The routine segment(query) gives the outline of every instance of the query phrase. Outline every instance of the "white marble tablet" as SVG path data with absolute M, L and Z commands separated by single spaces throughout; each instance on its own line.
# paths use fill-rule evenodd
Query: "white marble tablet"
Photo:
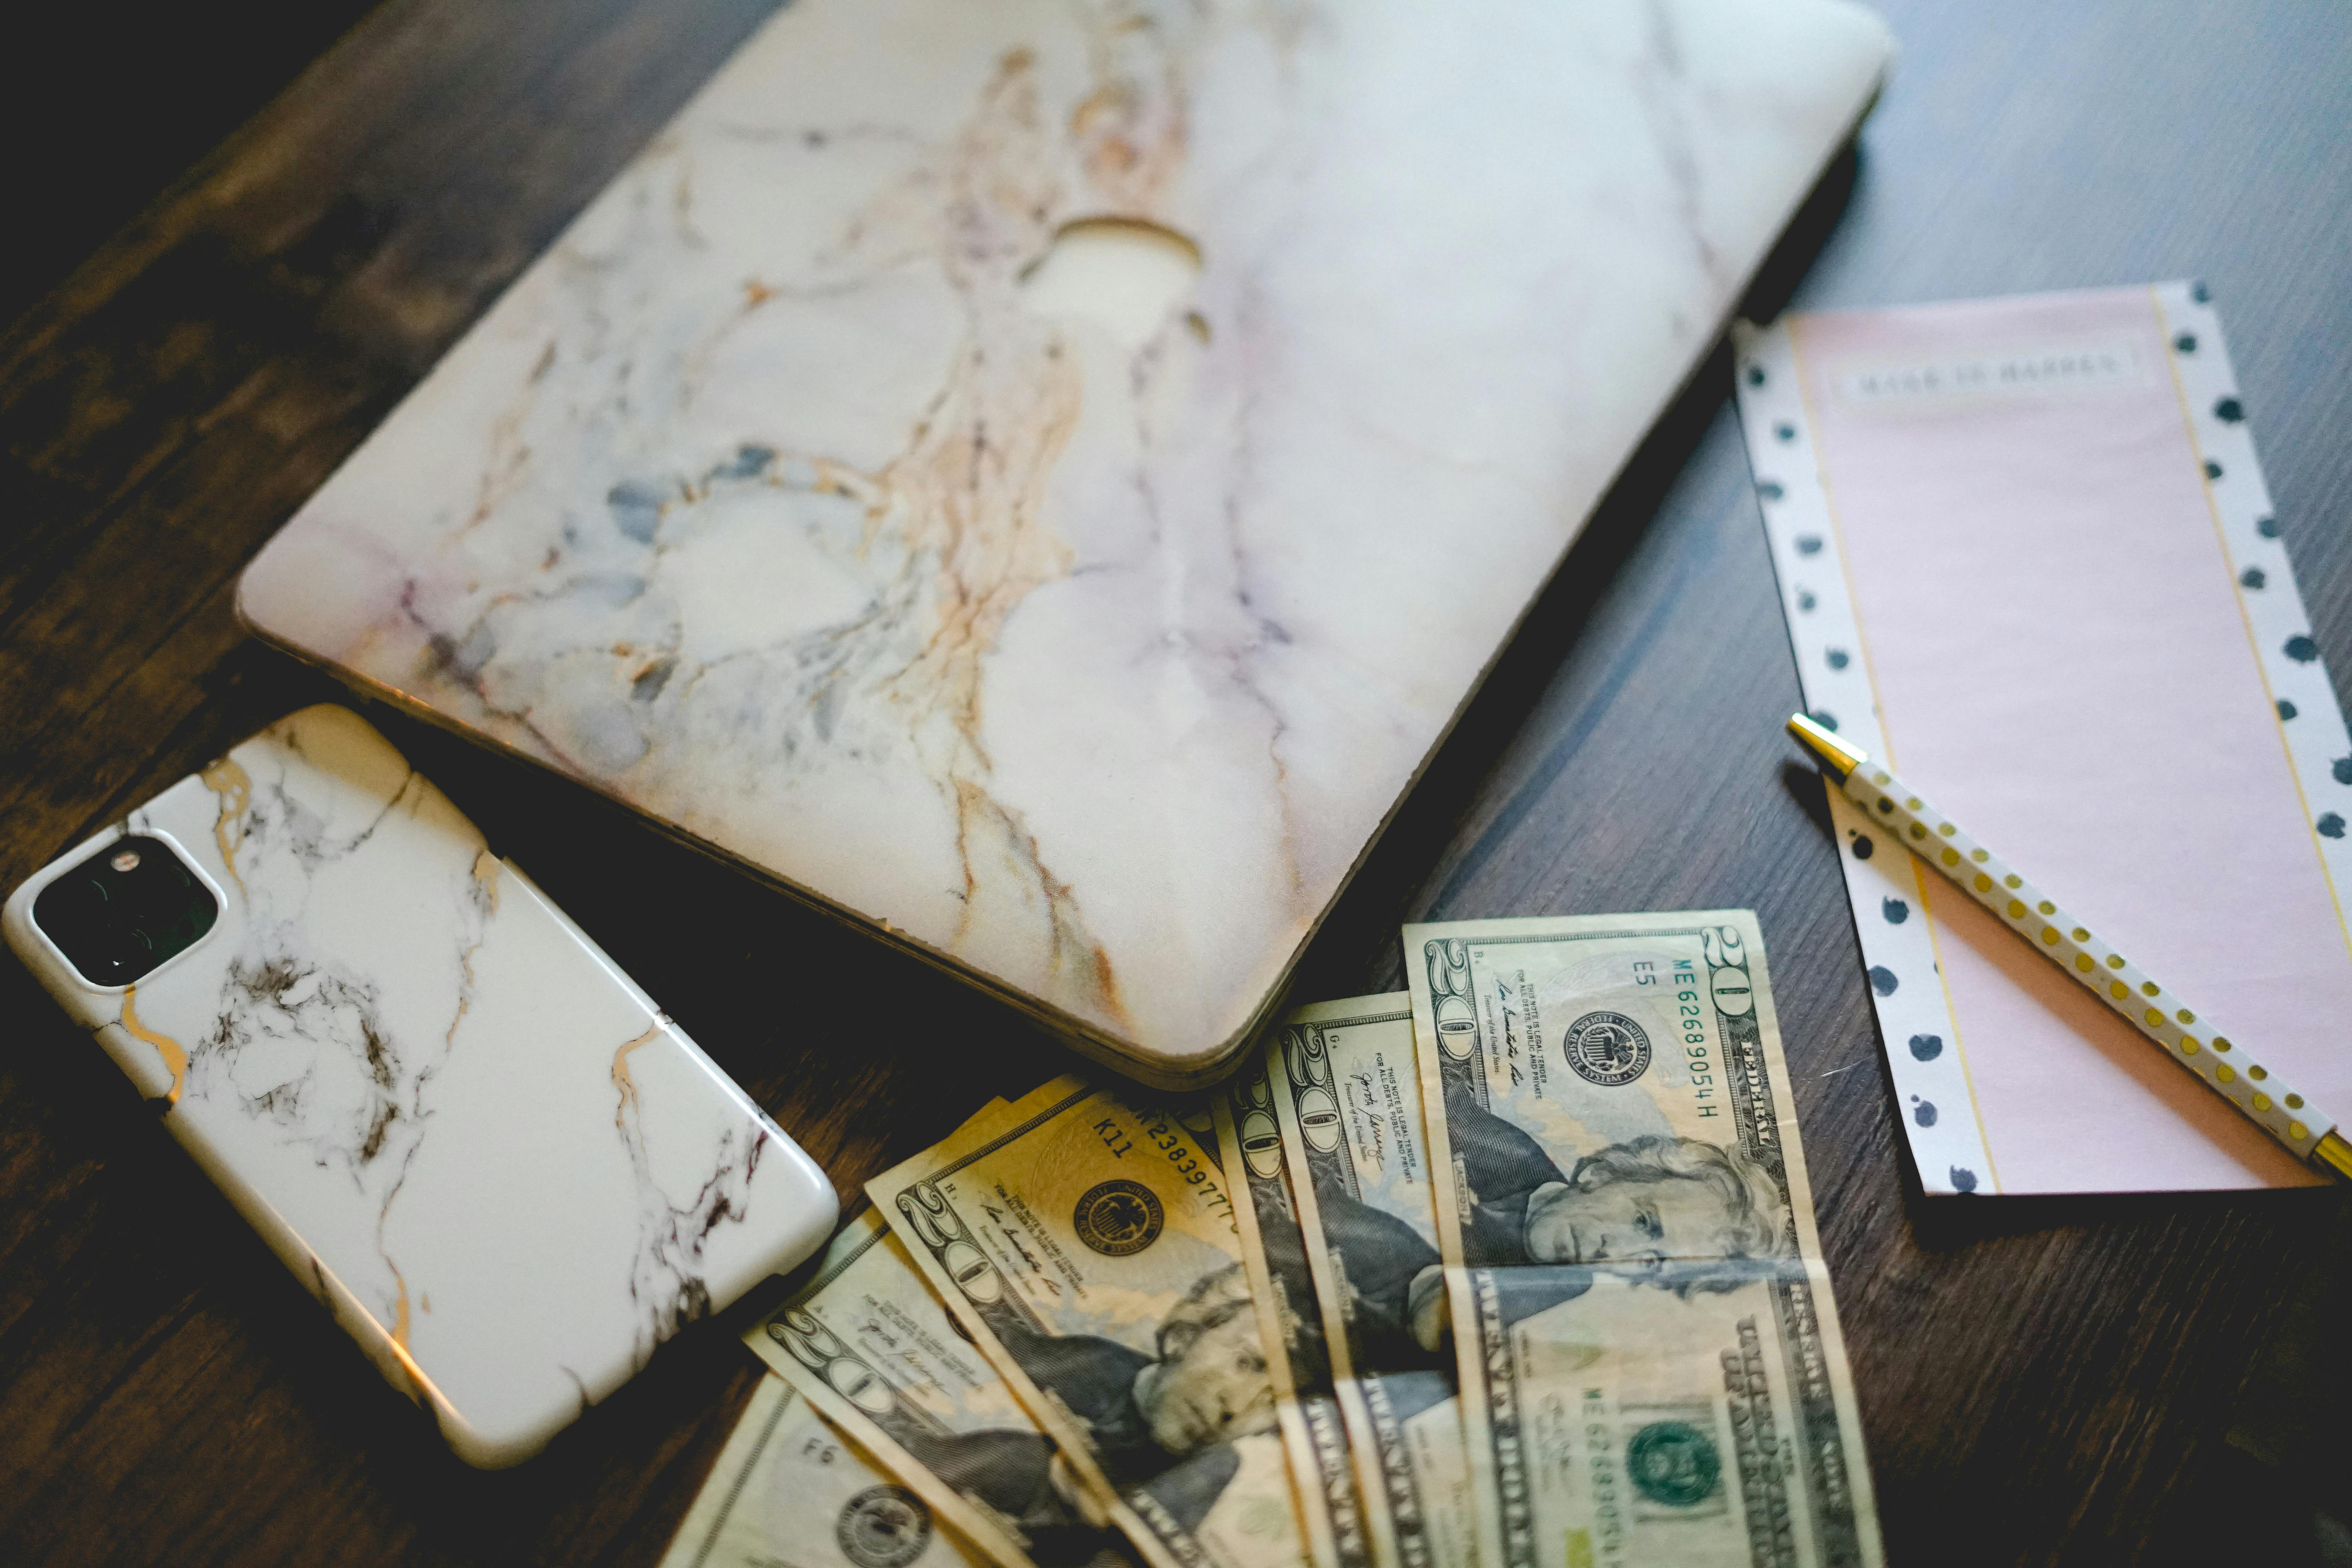
M 1882 25 L 1840 0 L 1176 4 L 802 0 L 770 23 L 504 297 L 257 560 L 242 584 L 242 611 L 263 636 L 563 772 L 1003 994 L 1111 1064 L 1165 1085 L 1202 1078 L 1247 1041 L 1306 941 L 1648 425 L 1712 342 L 1748 276 L 1867 105 L 1890 52 Z

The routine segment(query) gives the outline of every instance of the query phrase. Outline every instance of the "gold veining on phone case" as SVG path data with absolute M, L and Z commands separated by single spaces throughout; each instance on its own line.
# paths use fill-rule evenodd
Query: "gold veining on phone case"
M 614 1114 L 614 1125 L 626 1132 L 625 1116 L 629 1110 L 638 1104 L 638 1094 L 626 1058 L 639 1047 L 651 1042 L 660 1032 L 668 1020 L 665 1015 L 657 1015 L 653 1025 L 643 1033 L 622 1045 L 615 1052 L 611 1068 L 611 1078 L 621 1097 Z
M 472 875 L 485 902 L 487 914 L 496 914 L 498 907 L 498 880 L 501 861 L 486 847 L 478 854 L 472 868 Z
M 408 1289 L 404 1274 L 387 1254 L 383 1260 L 393 1275 L 397 1289 L 394 1323 L 390 1331 L 390 1338 L 395 1346 L 405 1352 L 410 1335 L 411 1311 Z
M 139 1021 L 135 1014 L 133 1000 L 137 988 L 135 984 L 125 988 L 122 997 L 120 1021 L 125 1031 L 136 1038 L 155 1047 L 172 1075 L 171 1086 L 164 1099 L 167 1107 L 177 1104 L 184 1088 L 188 1062 L 185 1051 L 176 1040 L 149 1029 Z
M 389 1341 L 390 1349 L 400 1363 L 410 1384 L 413 1395 L 438 1414 L 455 1409 L 412 1356 L 404 1344 L 398 1341 Z
M 488 921 L 498 910 L 498 876 L 501 862 L 487 847 L 478 852 L 473 863 L 471 894 L 484 919 L 483 931 L 461 954 L 462 983 L 457 1005 L 444 1039 L 445 1047 L 454 1047 L 455 1037 L 469 1009 L 475 984 L 474 963 L 483 941 L 488 939 Z
M 219 799 L 219 808 L 215 826 L 215 837 L 226 875 L 236 886 L 241 899 L 247 893 L 236 862 L 236 850 L 242 846 L 250 803 L 251 781 L 245 768 L 231 758 L 224 755 L 201 771 L 198 777 Z M 235 837 L 230 835 L 234 825 Z

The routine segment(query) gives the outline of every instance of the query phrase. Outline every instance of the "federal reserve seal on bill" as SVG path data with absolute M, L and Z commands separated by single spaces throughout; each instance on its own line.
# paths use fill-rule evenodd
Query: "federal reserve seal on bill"
M 895 1484 L 872 1486 L 854 1495 L 843 1508 L 836 1522 L 836 1542 L 844 1556 L 859 1568 L 905 1568 L 921 1555 L 933 1529 L 930 1512 L 914 1492 Z
M 1085 1192 L 1076 1205 L 1073 1223 L 1077 1237 L 1093 1250 L 1106 1257 L 1124 1258 L 1142 1251 L 1160 1236 L 1164 1227 L 1164 1212 L 1160 1198 L 1142 1184 L 1134 1180 L 1116 1179 L 1100 1183 Z
M 1595 1011 L 1575 1019 L 1563 1040 L 1563 1049 L 1569 1067 L 1588 1082 L 1603 1087 L 1622 1086 L 1639 1079 L 1652 1062 L 1653 1051 L 1647 1034 L 1635 1020 L 1615 1012 Z
M 1714 1438 L 1688 1421 L 1662 1419 L 1641 1426 L 1625 1444 L 1625 1468 L 1637 1491 L 1649 1501 L 1672 1509 L 1691 1509 L 1707 1501 L 1718 1493 L 1721 1466 Z

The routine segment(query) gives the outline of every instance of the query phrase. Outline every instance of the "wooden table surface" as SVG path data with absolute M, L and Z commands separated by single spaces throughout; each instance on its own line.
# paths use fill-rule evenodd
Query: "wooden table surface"
M 2343 1468 L 2273 1465 L 2324 1392 L 2352 1396 L 2327 1305 L 2352 1279 L 2352 1223 L 2339 1192 L 2079 1200 L 1923 1201 L 1905 1154 L 1817 784 L 1779 737 L 1799 694 L 1718 352 L 1638 456 L 1310 952 L 1299 999 L 1401 986 L 1396 925 L 1413 918 L 1745 905 L 1759 911 L 1893 1562 L 2315 1561 L 2311 1517 Z M 771 8 L 763 0 L 392 0 L 95 253 L 0 339 L 0 888 L 278 714 L 337 690 L 239 635 L 229 605 L 242 563 L 530 258 Z M 753 1385 L 754 1364 L 724 1331 L 703 1325 L 527 1467 L 490 1476 L 460 1467 L 247 1230 L 102 1057 L 12 961 L 0 969 L 0 1560 L 11 1563 L 653 1563 Z M 2321 648 L 2340 679 L 2352 665 L 2352 30 L 2340 5 L 1886 1 L 1905 53 L 1864 138 L 1769 268 L 1755 305 L 1897 302 L 2198 275 L 2216 292 Z M 1067 1065 L 1011 1013 L 704 859 L 551 777 L 386 716 L 389 732 L 806 1145 L 845 1191 L 946 1131 L 975 1103 Z M 730 999 L 730 975 L 824 975 L 786 1015 Z

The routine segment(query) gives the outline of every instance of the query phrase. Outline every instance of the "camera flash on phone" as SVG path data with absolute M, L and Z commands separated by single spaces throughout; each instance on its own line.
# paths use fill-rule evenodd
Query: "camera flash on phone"
M 109 863 L 116 872 L 128 873 L 135 869 L 141 862 L 141 856 L 135 849 L 125 849 L 113 856 Z

